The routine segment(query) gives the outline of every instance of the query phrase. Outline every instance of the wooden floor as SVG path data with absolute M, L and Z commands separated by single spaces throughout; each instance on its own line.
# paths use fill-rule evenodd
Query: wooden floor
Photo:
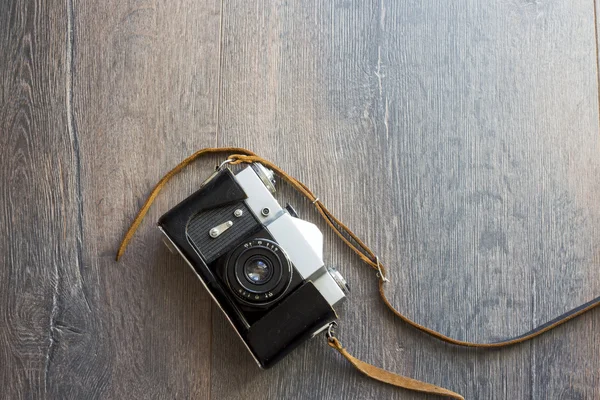
M 188 267 L 163 246 L 154 221 L 196 188 L 221 158 L 211 157 L 178 176 L 158 199 L 121 262 L 113 262 L 117 244 L 154 183 L 182 159 L 199 148 L 218 145 L 245 146 L 270 159 L 309 185 L 327 206 L 370 244 L 388 265 L 393 304 L 420 323 L 460 339 L 491 341 L 520 333 L 600 294 L 600 149 L 596 5 L 593 0 L 503 1 L 238 1 L 3 0 L 0 4 L 0 226 L 0 398 L 11 399 L 422 399 L 428 398 L 363 378 L 319 338 L 304 345 L 271 370 L 260 371 Z M 282 195 L 326 232 L 325 262 L 337 266 L 353 287 L 351 296 L 341 309 L 340 339 L 353 354 L 376 365 L 462 393 L 467 399 L 600 399 L 600 311 L 594 311 L 534 341 L 499 351 L 464 350 L 438 342 L 397 321 L 377 297 L 377 278 L 331 234 L 305 202 L 280 185 Z

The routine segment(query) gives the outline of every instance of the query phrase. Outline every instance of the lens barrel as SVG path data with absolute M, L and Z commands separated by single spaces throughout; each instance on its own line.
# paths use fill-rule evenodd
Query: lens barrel
M 255 238 L 239 245 L 231 254 L 225 266 L 225 274 L 227 283 L 230 289 L 241 301 L 250 305 L 260 306 L 272 303 L 285 293 L 290 284 L 292 276 L 292 266 L 285 253 L 276 242 L 266 239 Z

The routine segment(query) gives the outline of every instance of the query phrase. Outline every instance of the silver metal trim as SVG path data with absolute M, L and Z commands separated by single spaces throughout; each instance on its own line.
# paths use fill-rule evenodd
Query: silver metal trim
M 311 336 L 311 339 L 315 337 L 319 334 L 328 329 L 330 323 L 327 323 L 325 324 L 314 332 L 313 333 Z
M 340 288 L 344 294 L 345 295 L 349 294 L 350 290 L 348 285 L 346 281 L 339 271 L 337 269 L 333 267 L 328 267 L 327 271 L 331 276 L 336 283 Z
M 209 230 L 209 235 L 211 238 L 215 238 L 219 237 L 222 233 L 226 231 L 233 226 L 233 222 L 232 221 L 228 221 L 223 223 L 216 226 Z
M 255 162 L 250 165 L 252 169 L 260 179 L 267 189 L 272 193 L 276 192 L 274 176 L 274 172 L 270 169 L 266 168 L 265 166 L 260 163 Z

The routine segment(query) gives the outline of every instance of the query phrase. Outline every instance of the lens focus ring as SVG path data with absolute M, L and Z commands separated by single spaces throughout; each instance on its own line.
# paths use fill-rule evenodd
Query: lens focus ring
M 241 244 L 231 253 L 225 266 L 225 277 L 230 290 L 242 301 L 249 304 L 259 306 L 271 303 L 279 298 L 288 289 L 292 276 L 292 270 L 291 265 L 284 251 L 273 241 L 266 239 L 252 239 Z

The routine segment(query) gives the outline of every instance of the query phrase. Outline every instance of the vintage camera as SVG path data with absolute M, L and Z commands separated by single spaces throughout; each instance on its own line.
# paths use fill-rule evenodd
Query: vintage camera
M 253 163 L 235 174 L 227 167 L 220 168 L 193 194 L 169 211 L 159 219 L 158 226 L 166 238 L 165 243 L 174 251 L 178 252 L 193 269 L 240 337 L 260 367 L 269 368 L 301 343 L 327 328 L 337 317 L 333 307 L 343 300 L 349 289 L 339 272 L 324 265 L 322 253 L 323 237 L 317 226 L 298 218 L 291 205 L 282 208 L 273 196 L 275 185 L 272 171 L 257 163 Z

